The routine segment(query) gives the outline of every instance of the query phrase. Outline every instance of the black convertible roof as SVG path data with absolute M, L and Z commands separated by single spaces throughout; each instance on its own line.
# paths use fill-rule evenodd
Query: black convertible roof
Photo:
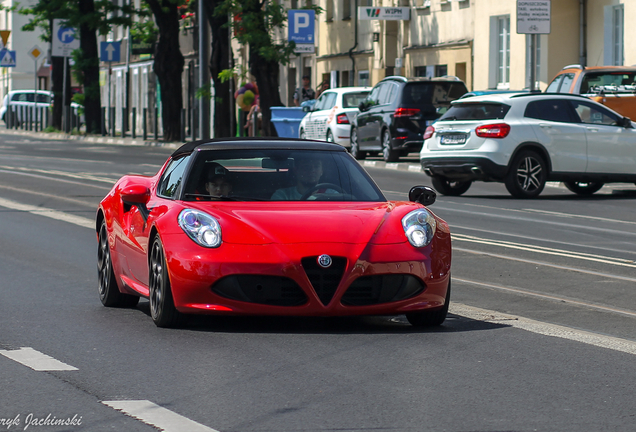
M 321 141 L 303 140 L 292 138 L 283 138 L 271 137 L 267 138 L 245 137 L 239 137 L 237 138 L 223 138 L 208 140 L 200 140 L 187 143 L 177 149 L 171 156 L 173 158 L 192 153 L 195 149 L 208 150 L 254 149 L 262 149 L 266 148 L 275 149 L 291 149 L 333 151 L 346 151 L 345 148 L 339 145 Z

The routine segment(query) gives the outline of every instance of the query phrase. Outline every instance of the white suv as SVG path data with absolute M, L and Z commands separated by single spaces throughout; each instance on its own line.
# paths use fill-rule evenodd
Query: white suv
M 516 93 L 479 96 L 453 101 L 450 109 L 435 123 L 426 129 L 424 145 L 420 154 L 421 165 L 425 173 L 430 176 L 436 190 L 445 195 L 460 195 L 466 192 L 474 180 L 503 182 L 511 195 L 520 198 L 532 198 L 539 195 L 548 181 L 562 181 L 570 191 L 583 195 L 593 194 L 608 182 L 636 182 L 636 125 L 629 119 L 585 97 L 573 95 L 540 93 Z

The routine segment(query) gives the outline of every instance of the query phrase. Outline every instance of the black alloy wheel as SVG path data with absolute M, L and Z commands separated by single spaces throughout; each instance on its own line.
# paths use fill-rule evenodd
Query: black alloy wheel
M 181 321 L 182 315 L 175 309 L 169 277 L 166 265 L 164 250 L 158 234 L 154 239 L 150 253 L 149 266 L 149 296 L 151 316 L 157 327 L 169 328 L 177 326 Z
M 450 304 L 451 288 L 451 282 L 449 278 L 449 282 L 444 305 L 441 308 L 430 310 L 406 313 L 406 317 L 411 325 L 418 328 L 440 326 L 445 320 L 447 316 Z
M 547 165 L 542 156 L 532 150 L 523 150 L 515 157 L 510 165 L 508 173 L 505 179 L 505 185 L 508 191 L 513 197 L 525 199 L 537 197 L 543 190 L 545 186 L 547 178 Z
M 357 128 L 353 127 L 351 128 L 350 141 L 351 145 L 350 152 L 353 157 L 357 160 L 361 160 L 365 159 L 367 155 L 367 151 L 361 151 L 359 146 Z
M 105 221 L 102 221 L 99 233 L 98 240 L 97 268 L 98 270 L 98 290 L 100 299 L 103 305 L 109 307 L 135 307 L 139 301 L 138 296 L 121 293 L 119 289 L 113 267 L 108 240 L 108 233 Z
M 391 135 L 389 129 L 384 129 L 382 136 L 382 152 L 383 158 L 385 162 L 396 162 L 399 158 L 399 151 L 391 148 Z
M 588 196 L 593 194 L 601 189 L 604 185 L 604 183 L 596 182 L 564 182 L 567 189 L 576 194 L 584 196 Z
M 432 177 L 432 184 L 436 191 L 443 195 L 450 196 L 459 196 L 465 193 L 469 189 L 472 184 L 472 181 L 451 181 L 443 177 Z

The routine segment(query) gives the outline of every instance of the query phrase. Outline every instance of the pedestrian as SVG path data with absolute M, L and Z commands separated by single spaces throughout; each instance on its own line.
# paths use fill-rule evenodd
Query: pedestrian
M 312 100 L 316 98 L 316 94 L 314 90 L 310 86 L 310 77 L 306 75 L 302 77 L 302 87 L 295 90 L 294 97 L 294 102 L 296 106 L 300 106 L 301 103 L 308 100 Z
M 325 79 L 317 89 L 317 92 L 316 97 L 319 97 L 322 93 L 330 88 L 329 80 Z

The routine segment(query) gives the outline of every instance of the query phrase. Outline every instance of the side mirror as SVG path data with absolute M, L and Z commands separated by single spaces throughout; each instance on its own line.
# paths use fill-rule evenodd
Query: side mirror
M 428 186 L 415 186 L 410 189 L 409 194 L 409 201 L 416 202 L 421 204 L 425 206 L 429 206 L 433 204 L 436 200 L 436 193 L 434 189 Z
M 622 126 L 625 128 L 633 128 L 631 119 L 628 117 L 623 117 L 622 122 Z
M 123 203 L 128 206 L 136 206 L 140 212 L 145 221 L 147 221 L 149 215 L 149 211 L 146 206 L 150 199 L 150 191 L 148 187 L 141 185 L 132 185 L 124 188 L 120 193 Z
M 364 101 L 360 102 L 360 103 L 358 107 L 359 111 L 362 112 L 366 111 L 368 106 L 366 102 Z
M 310 112 L 311 110 L 309 106 L 303 106 L 302 109 L 303 112 Z

